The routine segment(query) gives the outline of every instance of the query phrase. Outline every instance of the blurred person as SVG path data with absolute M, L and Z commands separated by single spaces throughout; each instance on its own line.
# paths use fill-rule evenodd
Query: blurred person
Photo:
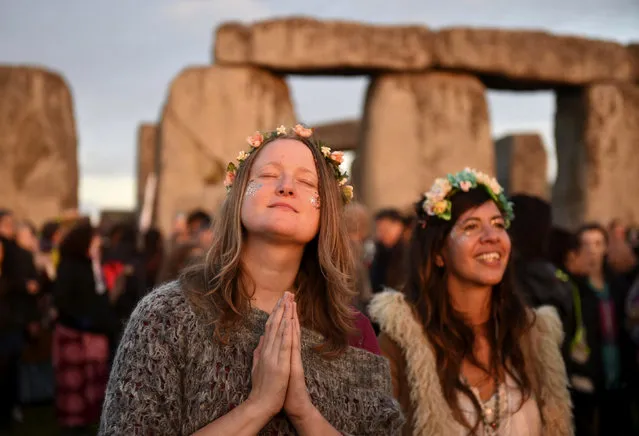
M 344 211 L 344 219 L 347 232 L 357 259 L 356 276 L 356 286 L 357 294 L 354 299 L 354 306 L 363 313 L 367 313 L 367 306 L 373 295 L 367 266 L 365 265 L 366 260 L 365 243 L 370 237 L 371 233 L 371 217 L 367 208 L 362 204 L 353 202 L 345 206 Z
M 26 295 L 21 288 L 14 285 L 14 281 L 10 279 L 7 272 L 11 262 L 5 249 L 6 243 L 4 239 L 0 239 L 0 432 L 8 432 L 12 426 L 15 407 L 18 405 L 18 394 L 19 362 L 24 342 L 23 336 L 27 323 L 24 308 Z
M 560 319 L 552 305 L 532 310 L 526 306 L 515 286 L 511 272 L 512 264 L 511 241 L 507 230 L 514 217 L 512 207 L 496 180 L 475 170 L 467 169 L 435 181 L 430 191 L 414 205 L 418 220 L 410 242 L 408 279 L 402 291 L 391 290 L 375 295 L 369 309 L 372 317 L 381 325 L 380 348 L 390 362 L 394 389 L 409 423 L 404 429 L 404 435 L 454 436 L 473 435 L 562 436 L 572 434 L 571 406 L 565 369 L 559 348 L 563 337 Z
M 53 359 L 56 383 L 55 401 L 58 420 L 65 433 L 71 435 L 80 435 L 91 434 L 90 426 L 98 423 L 108 376 L 109 342 L 113 340 L 118 328 L 116 316 L 112 308 L 118 296 L 113 293 L 108 293 L 102 275 L 100 264 L 101 238 L 96 229 L 88 222 L 78 222 L 65 236 L 60 245 L 60 258 L 54 292 L 54 300 L 59 314 L 53 337 Z
M 571 338 L 574 334 L 572 286 L 558 273 L 558 268 L 550 260 L 549 246 L 552 227 L 552 218 L 551 205 L 542 199 L 537 197 L 526 195 L 515 195 L 510 198 L 518 218 L 512 224 L 509 230 L 513 248 L 513 267 L 516 286 L 518 291 L 522 293 L 527 304 L 532 308 L 550 305 L 556 309 L 562 322 L 562 327 L 566 336 Z M 564 359 L 568 359 L 568 351 L 567 342 L 564 342 L 563 353 Z
M 585 275 L 581 279 L 575 278 L 579 285 L 579 295 L 581 302 L 581 314 L 585 328 L 584 343 L 571 354 L 573 398 L 576 412 L 576 426 L 578 435 L 605 435 L 614 427 L 618 435 L 631 435 L 629 403 L 631 398 L 628 388 L 633 385 L 637 375 L 637 368 L 631 340 L 627 331 L 623 327 L 626 323 L 624 306 L 627 289 L 625 282 L 620 280 L 608 269 L 605 261 L 608 248 L 608 232 L 598 224 L 587 224 L 580 228 L 577 234 L 580 255 L 585 261 Z
M 403 422 L 399 407 L 392 397 L 388 364 L 380 355 L 369 321 L 352 307 L 354 258 L 343 221 L 343 203 L 352 199 L 352 187 L 343 185 L 347 177 L 338 169 L 343 156 L 311 138 L 312 131 L 300 125 L 290 130 L 282 126 L 273 132 L 255 134 L 249 138 L 251 149 L 238 155 L 239 164 L 229 164 L 225 183 L 229 194 L 216 221 L 216 236 L 204 262 L 189 269 L 176 281 L 166 284 L 144 298 L 130 320 L 113 367 L 99 435 L 135 434 L 286 434 L 327 435 L 350 434 L 387 435 L 396 433 Z
M 160 273 L 164 260 L 165 253 L 164 242 L 161 232 L 157 229 L 149 229 L 144 236 L 144 253 L 146 277 L 145 282 L 145 290 L 154 289 L 159 282 Z
M 374 293 L 379 292 L 385 287 L 398 288 L 403 284 L 404 278 L 404 255 L 405 245 L 403 237 L 405 234 L 404 218 L 398 210 L 394 209 L 385 209 L 378 212 L 375 217 L 374 237 L 375 241 L 375 253 L 370 268 L 370 278 L 372 289 Z

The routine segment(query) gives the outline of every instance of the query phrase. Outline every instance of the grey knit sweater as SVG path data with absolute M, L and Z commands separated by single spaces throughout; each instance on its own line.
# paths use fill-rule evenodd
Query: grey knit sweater
M 268 317 L 266 313 L 255 309 L 239 324 L 227 345 L 214 341 L 212 324 L 194 313 L 178 283 L 173 281 L 159 288 L 144 298 L 133 313 L 124 334 L 116 356 L 108 386 L 99 431 L 99 435 L 189 435 L 222 416 L 247 399 L 250 392 L 252 355 Z M 393 399 L 389 366 L 385 358 L 351 347 L 337 360 L 325 360 L 310 348 L 322 338 L 319 334 L 303 328 L 302 335 L 302 353 L 306 382 L 312 401 L 325 418 L 336 428 L 345 434 L 370 435 L 389 435 L 398 433 L 404 420 L 397 402 Z M 297 434 L 283 411 L 270 421 L 260 434 Z

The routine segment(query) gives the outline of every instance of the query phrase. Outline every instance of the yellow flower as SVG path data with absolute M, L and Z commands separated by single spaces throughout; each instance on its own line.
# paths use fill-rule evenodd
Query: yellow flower
M 349 185 L 345 185 L 343 186 L 342 187 L 342 191 L 343 195 L 347 202 L 350 202 L 352 199 L 354 195 L 354 193 L 353 186 Z
M 437 215 L 443 214 L 447 210 L 448 206 L 448 202 L 446 200 L 442 200 L 434 204 L 433 208 L 433 212 Z

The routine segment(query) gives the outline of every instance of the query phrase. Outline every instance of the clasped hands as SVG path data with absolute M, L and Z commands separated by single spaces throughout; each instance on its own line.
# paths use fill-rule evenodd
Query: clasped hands
M 271 418 L 283 409 L 294 424 L 309 419 L 316 411 L 306 388 L 301 355 L 301 329 L 298 317 L 296 304 L 291 293 L 286 292 L 278 302 L 267 320 L 264 335 L 260 337 L 259 343 L 253 354 L 252 379 L 252 389 L 248 399 L 253 402 L 266 414 Z

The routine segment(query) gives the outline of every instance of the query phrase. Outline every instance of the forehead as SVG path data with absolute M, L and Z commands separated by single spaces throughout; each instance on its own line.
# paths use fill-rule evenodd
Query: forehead
M 601 241 L 605 240 L 605 237 L 603 233 L 598 229 L 591 229 L 583 232 L 581 236 L 582 241 L 587 242 L 594 242 Z
M 484 219 L 491 219 L 496 216 L 502 216 L 501 212 L 497 206 L 493 201 L 487 201 L 479 206 L 468 210 L 463 213 L 458 220 L 459 224 L 460 223 L 471 218 Z
M 273 164 L 279 165 L 286 168 L 302 168 L 311 171 L 316 174 L 315 162 L 311 151 L 307 145 L 295 139 L 279 139 L 265 145 L 263 150 L 261 150 L 253 164 L 253 168 L 259 168 L 266 165 Z

